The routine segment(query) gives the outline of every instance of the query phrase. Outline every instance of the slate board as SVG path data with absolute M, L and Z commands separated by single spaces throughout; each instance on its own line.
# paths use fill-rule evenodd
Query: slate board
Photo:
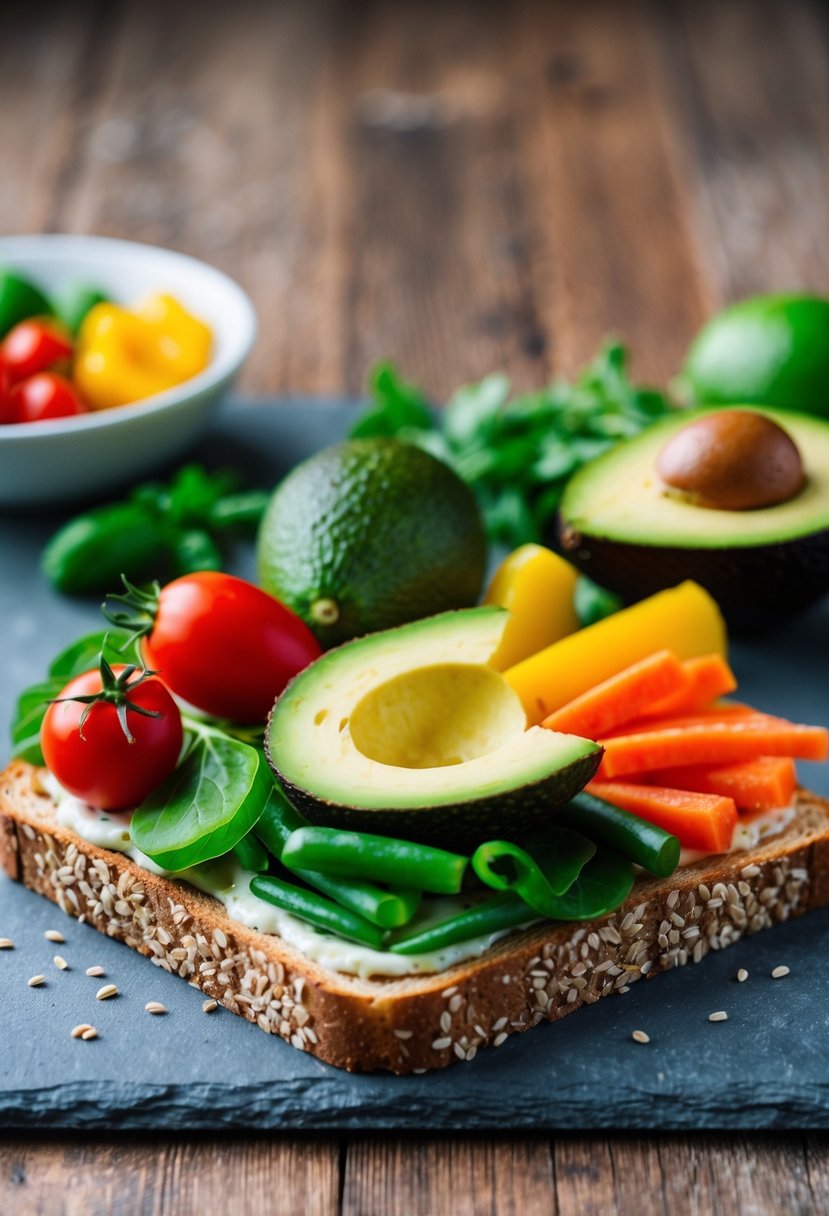
M 12 937 L 17 948 L 0 953 L 0 1127 L 118 1129 L 365 1129 L 826 1128 L 829 1119 L 829 911 L 757 935 L 725 951 L 584 1009 L 557 1025 L 545 1023 L 466 1064 L 419 1077 L 353 1076 L 326 1066 L 222 1010 L 203 1015 L 201 994 L 121 945 L 67 918 L 47 901 L 0 877 L 0 935 Z M 58 520 L 53 516 L 0 517 L 0 671 L 0 747 L 5 755 L 8 721 L 15 692 L 37 679 L 57 649 L 99 622 L 95 602 L 64 599 L 50 592 L 37 572 L 37 554 Z M 198 454 L 213 463 L 235 462 L 268 485 L 298 459 L 344 434 L 354 406 L 309 402 L 229 405 Z M 734 646 L 733 658 L 744 698 L 804 721 L 829 721 L 829 602 L 768 640 Z M 121 991 L 116 1001 L 96 1002 L 98 983 L 83 973 L 92 963 L 100 963 Z M 803 764 L 802 780 L 829 795 L 829 772 Z M 72 1025 L 94 1021 L 101 1036 L 85 1044 L 68 1037 Z M 252 574 L 251 547 L 233 554 L 236 572 Z M 168 1016 L 150 1017 L 143 1007 L 152 998 L 168 1005 Z M 42 935 L 50 926 L 62 929 L 67 944 L 54 947 Z M 774 982 L 768 973 L 780 962 L 792 968 L 789 978 Z M 648 1031 L 652 1042 L 640 1047 L 629 1038 L 634 1027 Z M 70 970 L 60 973 L 50 961 L 57 951 L 69 960 Z M 708 1024 L 708 1013 L 727 1008 L 727 1023 Z M 29 990 L 27 977 L 41 972 L 47 985 Z M 740 965 L 751 977 L 741 986 L 733 978 Z

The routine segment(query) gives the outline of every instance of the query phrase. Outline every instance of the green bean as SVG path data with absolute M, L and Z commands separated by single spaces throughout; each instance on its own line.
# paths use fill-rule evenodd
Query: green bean
M 420 891 L 400 888 L 385 889 L 367 882 L 338 878 L 315 871 L 290 868 L 293 874 L 343 906 L 383 929 L 397 928 L 409 923 L 420 905 L 422 896 Z
M 387 837 L 323 827 L 304 827 L 293 833 L 283 848 L 282 861 L 291 867 L 309 868 L 333 875 L 399 883 L 405 887 L 441 894 L 455 894 L 459 892 L 469 859 L 441 849 Z
M 384 931 L 370 922 L 317 893 L 288 883 L 272 875 L 257 875 L 250 881 L 250 890 L 258 897 L 306 921 L 320 929 L 379 950 L 383 947 Z
M 658 877 L 669 877 L 679 865 L 680 843 L 676 837 L 628 812 L 590 794 L 580 793 L 555 817 L 600 843 L 614 850 Z
M 280 789 L 274 786 L 267 803 L 253 830 L 267 849 L 277 860 L 281 860 L 282 852 L 287 840 L 294 831 L 307 826 L 307 822 L 302 815 L 291 806 Z
M 392 953 L 410 955 L 435 951 L 477 937 L 507 930 L 538 919 L 537 915 L 514 891 L 503 891 L 436 924 L 420 929 L 416 928 L 396 937 L 389 948 Z
M 367 882 L 349 881 L 311 870 L 290 866 L 291 870 L 303 881 L 316 888 L 345 907 L 383 928 L 399 927 L 409 921 L 420 904 L 421 894 L 418 890 L 404 889 L 386 890 Z M 253 830 L 271 854 L 278 860 L 283 861 L 283 850 L 290 836 L 299 829 L 307 826 L 306 819 L 289 804 L 280 791 L 275 787 L 262 815 Z
M 243 869 L 247 871 L 260 873 L 269 870 L 269 859 L 268 852 L 253 832 L 251 831 L 234 845 L 232 850 Z
M 531 854 L 517 845 L 503 841 L 489 841 L 481 845 L 472 856 L 471 863 L 476 874 L 483 883 L 496 890 L 512 890 L 518 893 L 529 906 L 542 916 L 553 917 L 557 916 L 558 899 L 572 886 L 584 866 L 596 852 L 595 845 L 578 834 L 567 829 L 554 829 L 542 847 Z

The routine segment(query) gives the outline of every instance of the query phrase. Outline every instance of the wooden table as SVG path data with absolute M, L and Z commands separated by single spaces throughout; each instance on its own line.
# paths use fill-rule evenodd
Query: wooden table
M 705 316 L 735 296 L 776 288 L 829 289 L 829 79 L 826 18 L 818 3 L 691 0 L 682 3 L 414 0 L 404 3 L 177 3 L 155 8 L 145 2 L 60 5 L 40 3 L 5 17 L 0 45 L 0 231 L 90 231 L 170 245 L 215 262 L 247 287 L 260 314 L 260 337 L 241 384 L 247 393 L 360 393 L 371 361 L 388 356 L 439 399 L 461 382 L 503 368 L 521 388 L 576 370 L 610 331 L 632 344 L 636 375 L 663 382 L 676 371 L 689 339 Z M 829 1157 L 818 1137 L 509 1137 L 266 1137 L 79 1139 L 58 1132 L 37 1140 L 8 1138 L 0 1148 L 0 1211 L 16 1213 L 311 1213 L 596 1214 L 812 1212 L 829 1209 Z

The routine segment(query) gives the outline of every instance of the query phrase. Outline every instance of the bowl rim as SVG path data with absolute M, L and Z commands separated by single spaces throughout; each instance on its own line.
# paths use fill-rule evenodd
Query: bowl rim
M 249 354 L 257 335 L 258 321 L 252 301 L 242 287 L 227 274 L 207 262 L 166 246 L 90 234 L 46 233 L 40 234 L 0 235 L 0 265 L 7 257 L 13 270 L 15 256 L 44 261 L 44 265 L 77 258 L 92 251 L 110 253 L 117 258 L 143 250 L 155 256 L 175 261 L 213 279 L 237 313 L 239 330 L 236 340 L 201 372 L 170 388 L 124 407 L 93 411 L 71 417 L 40 421 L 33 425 L 0 424 L 0 440 L 3 444 L 28 441 L 60 435 L 79 434 L 115 426 L 128 420 L 161 412 L 189 402 L 192 397 L 208 393 L 237 372 Z

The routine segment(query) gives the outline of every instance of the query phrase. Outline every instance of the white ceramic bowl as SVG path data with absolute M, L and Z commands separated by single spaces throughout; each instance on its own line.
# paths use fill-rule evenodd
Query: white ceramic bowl
M 76 281 L 99 287 L 116 301 L 128 304 L 156 291 L 172 294 L 210 326 L 214 337 L 213 355 L 205 371 L 175 387 L 134 404 L 69 418 L 21 425 L 0 425 L 0 506 L 13 507 L 53 504 L 115 491 L 185 451 L 206 426 L 248 354 L 256 334 L 256 318 L 250 299 L 229 277 L 206 264 L 179 253 L 157 247 L 95 236 L 37 235 L 0 238 L 0 267 L 30 278 L 48 294 Z

